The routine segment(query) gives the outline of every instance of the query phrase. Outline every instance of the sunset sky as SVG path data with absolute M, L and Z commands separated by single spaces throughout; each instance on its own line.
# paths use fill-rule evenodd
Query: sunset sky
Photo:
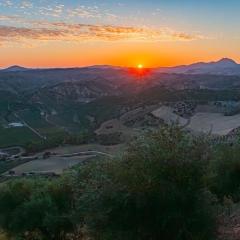
M 240 62 L 240 30 L 239 26 L 240 18 L 240 0 L 234 0 L 138 0 L 52 0 L 0 0 L 0 67 L 5 67 L 11 65 L 21 65 L 29 67 L 63 67 L 107 64 L 125 66 L 136 66 L 140 64 L 146 67 L 181 65 L 199 61 L 212 61 L 224 57 L 228 57 Z

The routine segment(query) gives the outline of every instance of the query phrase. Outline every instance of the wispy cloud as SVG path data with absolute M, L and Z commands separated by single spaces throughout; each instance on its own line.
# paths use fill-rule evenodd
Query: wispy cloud
M 1 0 L 0 2 L 0 6 L 6 7 L 10 7 L 14 5 L 12 1 L 10 0 Z
M 180 32 L 176 32 L 170 29 L 165 28 L 163 29 L 157 29 L 130 27 L 120 26 L 100 25 L 78 24 L 69 24 L 61 22 L 52 23 L 46 22 L 40 27 L 26 27 L 0 26 L 0 40 L 2 43 L 13 42 L 18 42 L 22 40 L 57 41 L 125 41 L 189 41 L 198 39 L 203 37 L 197 35 L 193 35 L 185 33 Z
M 62 4 L 58 5 L 43 7 L 38 7 L 37 10 L 39 14 L 44 16 L 59 17 L 63 14 L 64 10 L 64 5 Z
M 0 15 L 0 21 L 8 21 L 13 22 L 11 21 L 16 21 L 21 18 L 14 16 L 12 16 Z
M 97 19 L 102 18 L 100 19 L 109 18 L 116 18 L 117 16 L 109 10 L 100 8 L 96 5 L 92 6 L 82 5 L 73 6 L 57 3 L 54 1 L 38 1 L 37 4 L 31 0 L 23 0 L 19 1 L 13 0 L 0 0 L 0 6 L 8 8 L 12 10 L 18 11 L 20 13 L 25 14 L 27 10 L 32 9 L 26 13 L 29 15 L 36 16 L 45 16 L 53 18 L 59 18 L 59 17 L 68 19 L 73 18 L 93 18 Z
M 67 9 L 67 14 L 68 18 L 74 17 L 87 18 L 117 18 L 117 15 L 113 14 L 106 10 L 100 10 L 98 6 L 94 6 L 88 7 L 90 6 L 84 6 L 82 5 L 72 9 Z
M 33 8 L 33 3 L 30 1 L 23 1 L 21 2 L 19 7 L 22 9 L 29 9 Z
M 4 22 L 8 21 L 14 23 L 20 23 L 25 27 L 17 27 L 13 24 L 8 25 L 4 24 L 0 25 L 0 40 L 1 44 L 14 43 L 14 42 L 40 41 L 74 41 L 78 42 L 85 41 L 146 41 L 150 42 L 157 41 L 191 41 L 204 38 L 203 36 L 196 34 L 191 34 L 183 32 L 179 32 L 169 28 L 163 28 L 155 29 L 147 27 L 138 27 L 124 26 L 106 25 L 80 24 L 61 22 L 39 21 L 28 20 L 17 16 L 0 16 L 0 21 Z

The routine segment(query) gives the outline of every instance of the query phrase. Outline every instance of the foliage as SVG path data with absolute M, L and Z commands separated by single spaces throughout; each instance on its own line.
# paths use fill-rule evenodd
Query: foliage
M 58 179 L 48 179 L 36 178 L 13 180 L 0 184 L 0 229 L 16 238 L 43 240 L 59 239 L 63 240 L 68 239 L 68 233 L 75 234 L 84 230 L 84 234 L 94 239 L 103 240 L 156 240 L 160 239 L 177 240 L 197 240 L 214 239 L 216 217 L 215 212 L 216 207 L 220 214 L 225 210 L 230 211 L 233 204 L 232 199 L 235 203 L 240 201 L 240 163 L 239 159 L 240 151 L 239 145 L 218 145 L 210 144 L 207 139 L 194 137 L 174 127 L 165 127 L 157 132 L 147 134 L 130 143 L 127 151 L 118 157 L 91 160 L 71 170 L 68 175 L 64 175 Z
M 73 231 L 73 224 L 71 221 L 70 215 L 72 208 L 72 193 L 70 185 L 68 185 L 66 180 L 64 181 L 60 180 L 48 181 L 39 179 L 37 180 L 30 180 L 24 179 L 5 183 L 0 186 L 0 228 L 14 237 L 23 237 L 27 234 L 35 237 L 31 238 L 34 239 L 44 239 L 48 240 L 53 239 L 64 239 L 63 237 L 69 232 Z
M 79 133 L 78 135 L 72 135 L 60 132 L 59 134 L 55 134 L 54 136 L 51 136 L 45 140 L 40 140 L 28 142 L 26 145 L 26 150 L 31 153 L 38 152 L 47 149 L 51 148 L 56 147 L 63 144 L 68 144 L 77 145 L 84 144 L 88 143 L 92 137 L 90 133 L 86 132 Z
M 87 224 L 89 230 L 96 239 L 127 239 L 167 239 L 171 240 L 202 239 L 211 239 L 212 232 L 214 229 L 212 214 L 209 199 L 205 194 L 203 178 L 208 162 L 207 146 L 204 141 L 193 139 L 184 134 L 178 129 L 174 128 L 170 128 L 140 139 L 131 145 L 125 155 L 120 160 L 105 160 L 90 164 L 79 170 L 75 183 L 75 188 L 77 203 L 77 216 L 79 221 Z
M 122 138 L 122 133 L 120 132 L 113 132 L 115 133 L 107 134 L 101 134 L 97 136 L 97 141 L 102 145 L 108 146 L 109 145 L 114 145 L 119 144 L 124 142 Z
M 228 145 L 220 145 L 215 149 L 215 153 L 213 155 L 213 159 L 212 159 L 208 176 L 208 182 L 210 190 L 220 198 L 220 200 L 224 200 L 224 197 L 230 197 L 236 202 L 240 201 L 240 158 L 239 160 L 240 152 L 240 145 L 234 145 L 232 146 Z
M 38 136 L 36 135 L 27 128 L 23 127 L 24 128 L 4 128 L 0 126 L 0 148 L 2 148 L 11 146 L 15 145 L 14 146 L 18 145 L 23 146 L 29 141 L 30 138 L 32 141 L 36 141 L 38 140 Z

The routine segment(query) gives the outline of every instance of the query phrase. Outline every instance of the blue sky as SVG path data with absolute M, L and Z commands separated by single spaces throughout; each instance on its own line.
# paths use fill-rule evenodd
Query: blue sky
M 47 19 L 51 21 L 55 21 L 62 20 L 70 22 L 75 22 L 101 24 L 129 25 L 140 26 L 145 25 L 153 27 L 169 27 L 173 26 L 178 29 L 183 29 L 186 31 L 200 31 L 203 33 L 210 33 L 214 34 L 231 33 L 237 36 L 236 29 L 240 20 L 239 9 L 240 11 L 240 1 L 236 0 L 203 0 L 199 1 L 195 0 L 155 0 L 149 1 L 139 0 L 141 1 L 133 0 L 129 1 L 123 0 L 119 1 L 107 0 L 74 0 L 56 0 L 52 1 L 44 0 L 0 0 L 0 14 L 5 15 L 15 15 L 25 17 L 31 19 Z M 86 11 L 86 14 L 79 14 L 69 17 L 69 12 L 75 9 Z
M 123 0 L 118 1 L 108 0 L 97 0 L 93 1 L 89 0 L 56 0 L 52 1 L 46 0 L 0 0 L 0 12 L 1 14 L 29 16 L 31 18 L 44 18 L 46 17 L 43 13 L 39 13 L 41 8 L 45 8 L 47 17 L 51 20 L 57 19 L 57 16 L 51 16 L 51 7 L 53 13 L 57 6 L 63 5 L 61 14 L 59 14 L 59 17 L 63 17 L 67 15 L 67 10 L 83 7 L 90 11 L 95 7 L 104 15 L 104 12 L 115 15 L 119 18 L 117 23 L 126 22 L 128 18 L 138 18 L 140 24 L 144 23 L 159 26 L 166 24 L 173 24 L 181 27 L 188 26 L 191 24 L 201 28 L 201 29 L 217 27 L 221 22 L 225 26 L 230 23 L 236 26 L 240 18 L 239 12 L 240 8 L 240 1 L 236 0 L 200 0 L 153 0 L 149 1 L 139 0 L 141 1 L 133 0 L 129 1 Z M 86 22 L 92 21 L 98 23 L 107 22 L 109 19 L 99 19 L 96 14 L 96 17 L 75 17 L 75 21 L 80 20 Z M 128 24 L 137 24 L 138 22 L 132 22 L 129 20 Z

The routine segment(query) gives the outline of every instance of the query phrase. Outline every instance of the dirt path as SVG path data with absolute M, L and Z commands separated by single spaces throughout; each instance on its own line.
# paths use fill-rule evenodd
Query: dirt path
M 74 153 L 70 154 L 58 155 L 55 156 L 63 157 L 67 157 L 82 156 L 97 155 L 101 155 L 109 157 L 113 157 L 113 155 L 103 152 L 97 151 L 85 151 L 83 152 Z
M 18 114 L 14 112 L 15 113 L 13 113 L 15 117 L 19 119 L 26 127 L 40 138 L 44 140 L 48 139 L 46 138 L 48 137 L 44 136 L 39 132 L 35 129 L 31 127 L 28 123 L 24 121 L 25 120 L 21 118 Z

